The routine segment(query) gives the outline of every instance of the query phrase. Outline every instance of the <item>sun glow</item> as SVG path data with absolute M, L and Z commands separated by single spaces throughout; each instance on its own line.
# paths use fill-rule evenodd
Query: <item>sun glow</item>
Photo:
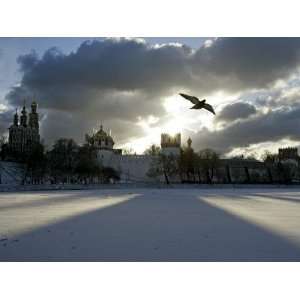
M 173 120 L 169 122 L 160 127 L 161 133 L 167 133 L 171 135 L 175 135 L 176 133 L 180 133 L 183 129 L 183 124 L 182 122 L 178 122 L 178 120 Z
M 176 133 L 180 133 L 184 136 L 184 132 L 197 132 L 203 127 L 211 129 L 215 126 L 213 122 L 213 116 L 208 112 L 203 110 L 200 114 L 198 110 L 191 110 L 192 103 L 190 103 L 182 98 L 180 95 L 177 94 L 170 97 L 165 98 L 162 103 L 163 108 L 165 111 L 165 115 L 159 118 L 150 114 L 147 118 L 140 117 L 138 118 L 137 125 L 141 127 L 144 132 L 144 136 L 140 138 L 136 138 L 121 146 L 127 148 L 133 148 L 137 153 L 141 153 L 152 144 L 160 145 L 160 139 L 161 133 L 167 133 L 174 136 Z M 210 101 L 213 104 L 218 103 L 218 99 L 224 99 L 223 93 L 219 93 L 210 97 Z

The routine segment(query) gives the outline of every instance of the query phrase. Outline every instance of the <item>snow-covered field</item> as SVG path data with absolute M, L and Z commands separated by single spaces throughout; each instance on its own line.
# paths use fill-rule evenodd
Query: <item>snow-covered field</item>
M 134 189 L 38 192 L 0 193 L 0 261 L 65 261 L 69 260 L 78 261 L 221 261 L 300 261 L 300 189 L 286 189 Z

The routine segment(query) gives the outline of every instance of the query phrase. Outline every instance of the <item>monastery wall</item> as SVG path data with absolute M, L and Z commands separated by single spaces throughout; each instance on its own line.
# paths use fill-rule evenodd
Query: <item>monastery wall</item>
M 152 180 L 147 175 L 153 157 L 148 155 L 119 155 L 118 159 L 117 157 L 118 163 L 118 170 L 120 171 L 121 175 L 121 180 L 125 182 L 151 182 Z

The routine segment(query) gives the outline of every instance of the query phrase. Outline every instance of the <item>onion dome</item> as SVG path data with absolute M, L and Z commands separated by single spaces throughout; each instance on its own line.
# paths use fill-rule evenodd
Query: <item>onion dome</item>
M 36 112 L 37 108 L 37 104 L 34 100 L 31 105 L 32 112 Z
M 16 112 L 14 116 L 14 120 L 13 124 L 16 126 L 18 126 L 19 117 L 18 116 L 17 110 L 16 108 Z
M 113 138 L 103 130 L 103 126 L 101 125 L 99 130 L 94 134 L 93 139 L 94 144 L 101 147 L 102 148 L 107 148 L 112 149 L 114 144 Z

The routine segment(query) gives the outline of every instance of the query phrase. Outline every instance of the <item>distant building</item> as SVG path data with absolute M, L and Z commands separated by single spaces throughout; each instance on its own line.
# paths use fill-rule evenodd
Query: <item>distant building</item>
M 298 162 L 299 161 L 298 148 L 296 147 L 289 147 L 285 148 L 279 148 L 278 151 L 278 157 L 279 161 L 294 161 Z
M 90 136 L 90 135 L 86 134 L 86 139 L 89 144 L 94 146 L 96 148 L 97 152 L 97 158 L 100 163 L 104 166 L 111 167 L 113 167 L 113 162 L 115 155 L 118 155 L 122 153 L 122 149 L 115 149 L 113 148 L 115 143 L 111 135 L 107 133 L 103 130 L 103 126 L 101 125 L 99 130 L 95 133 Z
M 161 144 L 162 154 L 167 155 L 171 155 L 169 154 L 176 155 L 180 155 L 181 141 L 181 134 L 179 133 L 173 136 L 166 133 L 162 133 L 161 136 Z
M 88 143 L 96 148 L 97 159 L 103 167 L 110 167 L 119 172 L 122 182 L 148 182 L 153 180 L 147 174 L 150 169 L 159 157 L 158 155 L 142 154 L 143 155 L 131 154 L 123 154 L 121 149 L 114 149 L 115 143 L 113 137 L 105 131 L 101 125 L 98 131 L 90 135 L 86 135 L 86 139 Z M 268 182 L 280 182 L 280 175 L 277 166 L 269 165 L 261 161 L 241 158 L 235 159 L 220 159 L 212 177 L 212 182 L 227 183 Z M 5 144 L 5 150 L 8 150 L 8 159 L 4 155 L 4 159 L 11 160 L 10 155 L 17 161 L 24 154 L 30 153 L 34 146 L 40 143 L 39 124 L 39 116 L 37 112 L 37 103 L 32 101 L 31 110 L 28 114 L 24 104 L 19 117 L 17 110 L 13 118 L 13 123 L 9 128 L 9 137 L 8 144 Z M 172 135 L 165 133 L 161 133 L 161 154 L 165 155 L 180 156 L 183 152 L 181 148 L 181 134 L 179 133 Z M 300 162 L 300 158 L 296 147 L 288 147 L 278 149 L 278 155 L 274 156 L 276 162 L 293 165 L 295 175 Z M 186 182 L 196 182 L 196 175 L 199 177 L 199 182 L 202 182 L 199 170 L 204 167 L 200 167 L 195 175 L 195 163 L 192 159 L 187 169 L 194 175 L 189 177 L 189 173 L 185 174 L 180 174 L 182 178 L 171 178 L 173 182 L 179 182 L 179 179 Z M 191 138 L 188 138 L 187 145 L 184 149 L 185 153 L 194 152 Z M 2 151 L 2 155 L 7 152 Z M 17 168 L 13 164 L 13 168 Z
M 37 111 L 37 106 L 36 102 L 32 102 L 31 107 L 31 111 L 28 117 L 25 105 L 25 103 L 22 109 L 20 119 L 17 110 L 15 114 L 13 120 L 13 124 L 9 128 L 9 133 L 8 146 L 9 152 L 16 155 L 29 153 L 33 148 L 34 146 L 40 142 L 39 127 L 39 117 Z
M 97 151 L 97 159 L 102 166 L 113 168 L 120 173 L 121 182 L 150 182 L 154 179 L 149 178 L 147 174 L 154 160 L 158 157 L 144 154 L 140 155 L 134 154 L 122 154 L 122 149 L 114 149 L 114 145 L 115 143 L 111 135 L 104 131 L 102 124 L 100 128 L 97 132 L 90 136 L 86 134 L 86 138 L 88 142 L 96 147 Z M 249 182 L 254 180 L 263 182 L 268 177 L 267 170 L 263 162 L 243 159 L 220 159 L 220 163 L 216 171 L 219 178 L 217 182 Z M 165 155 L 170 155 L 179 156 L 181 152 L 181 134 L 171 135 L 162 132 L 161 137 L 161 153 Z M 193 151 L 191 138 L 188 137 L 186 151 Z M 180 182 L 180 178 L 177 176 L 171 179 L 172 182 Z M 190 178 L 185 178 L 183 174 L 181 179 L 187 182 Z M 163 175 L 160 181 L 164 181 Z M 192 165 L 190 169 L 194 169 Z M 215 183 L 216 178 L 214 178 Z
M 111 135 L 104 131 L 102 124 L 99 130 L 92 135 L 86 135 L 86 140 L 97 149 L 97 158 L 100 164 L 105 167 L 109 167 L 113 168 L 119 172 L 121 177 L 121 181 L 126 182 L 147 182 L 152 180 L 147 175 L 151 163 L 155 157 L 143 154 L 142 155 L 132 154 L 122 154 L 122 149 L 114 149 L 114 141 Z M 167 134 L 161 134 L 161 145 L 162 153 L 166 155 L 179 155 L 181 146 L 181 136 L 178 132 L 174 137 Z

